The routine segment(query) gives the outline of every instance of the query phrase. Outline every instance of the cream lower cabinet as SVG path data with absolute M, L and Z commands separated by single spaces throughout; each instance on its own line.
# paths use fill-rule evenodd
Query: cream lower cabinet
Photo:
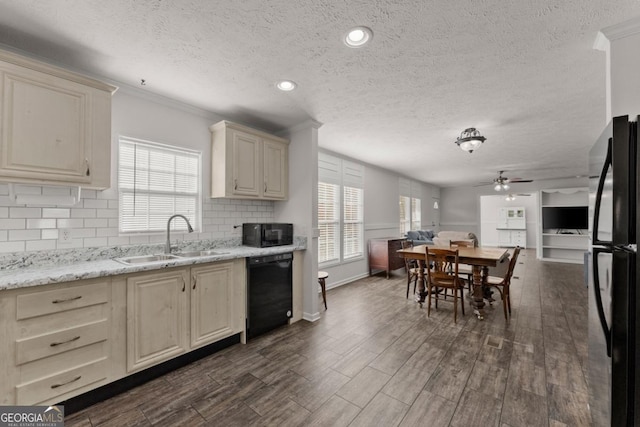
M 222 262 L 191 269 L 191 331 L 191 348 L 196 348 L 219 340 L 244 331 L 244 316 L 238 314 L 246 312 L 244 306 L 246 301 L 243 284 L 234 279 L 234 262 Z
M 0 405 L 32 405 L 56 403 L 106 384 L 114 379 L 111 352 L 112 341 L 111 290 L 110 278 L 97 279 L 11 290 L 0 291 L 0 393 Z
M 134 276 L 127 279 L 127 371 L 131 372 L 151 366 L 186 352 L 188 348 L 187 323 L 186 321 L 189 281 L 188 269 L 168 269 L 158 272 Z
M 152 366 L 194 349 L 241 332 L 244 340 L 246 303 L 244 259 L 200 265 L 190 268 L 177 268 L 165 269 L 160 272 L 138 274 L 127 278 L 127 372 L 132 372 Z
M 239 333 L 245 343 L 246 291 L 246 275 L 245 258 L 199 265 L 191 268 L 177 267 L 141 273 L 0 291 L 0 405 L 35 405 L 54 404 L 79 395 L 195 349 Z

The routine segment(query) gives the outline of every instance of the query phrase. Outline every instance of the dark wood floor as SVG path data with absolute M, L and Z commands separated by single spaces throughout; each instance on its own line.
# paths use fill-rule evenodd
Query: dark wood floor
M 528 249 L 521 254 L 512 285 L 512 319 L 505 323 L 499 298 L 489 309 L 485 321 L 478 321 L 467 307 L 467 314 L 454 325 L 451 304 L 443 304 L 427 318 L 426 309 L 405 298 L 405 277 L 399 269 L 389 281 L 381 274 L 328 291 L 328 309 L 316 323 L 299 322 L 255 339 L 246 345 L 239 344 L 68 417 L 65 426 L 244 426 L 251 425 L 274 426 L 480 426 L 588 426 L 590 421 L 585 374 L 587 351 L 587 298 L 582 265 L 543 263 L 536 260 L 534 251 Z

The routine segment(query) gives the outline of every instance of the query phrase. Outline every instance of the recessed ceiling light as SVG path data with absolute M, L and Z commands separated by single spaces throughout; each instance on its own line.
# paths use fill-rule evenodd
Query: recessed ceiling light
M 350 29 L 344 38 L 344 43 L 348 46 L 354 48 L 358 48 L 363 46 L 368 43 L 371 39 L 373 35 L 372 30 L 366 27 L 361 26 Z
M 279 82 L 276 85 L 277 88 L 283 91 L 290 91 L 294 90 L 297 86 L 298 85 L 294 82 L 289 80 L 283 80 Z

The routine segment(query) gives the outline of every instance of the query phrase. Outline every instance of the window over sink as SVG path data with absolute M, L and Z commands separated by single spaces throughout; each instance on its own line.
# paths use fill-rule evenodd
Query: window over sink
M 119 141 L 118 181 L 119 199 L 119 232 L 123 234 L 165 232 L 168 219 L 172 214 L 181 214 L 186 216 L 195 230 L 201 230 L 201 152 L 158 143 L 120 136 Z M 172 221 L 172 231 L 187 231 L 187 224 L 183 221 Z

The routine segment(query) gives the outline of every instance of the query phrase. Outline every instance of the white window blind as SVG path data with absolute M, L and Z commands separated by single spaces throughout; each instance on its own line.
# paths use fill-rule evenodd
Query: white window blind
M 400 230 L 401 236 L 405 235 L 407 231 L 411 230 L 410 226 L 411 222 L 411 211 L 410 209 L 411 201 L 410 197 L 405 196 L 401 195 L 399 200 L 400 220 Z
M 168 218 L 174 214 L 181 214 L 187 217 L 194 229 L 200 229 L 201 207 L 201 152 L 125 137 L 119 137 L 119 170 L 118 179 L 119 201 L 119 229 L 121 233 L 148 233 L 165 231 Z M 186 223 L 181 220 L 172 221 L 172 230 L 187 231 Z
M 340 206 L 339 200 L 340 186 L 333 184 L 319 182 L 318 187 L 318 212 L 319 240 L 318 246 L 319 248 L 318 263 L 334 261 L 339 261 L 340 255 L 339 210 Z
M 343 230 L 344 252 L 343 259 L 350 259 L 363 256 L 363 189 L 344 186 Z
M 400 223 L 400 235 L 405 236 L 407 231 L 412 230 L 417 230 L 421 229 L 421 204 L 422 184 L 402 177 L 399 177 L 400 215 L 399 219 Z
M 319 153 L 318 160 L 318 175 L 319 179 L 318 196 L 318 225 L 320 230 L 318 263 L 338 262 L 363 257 L 364 237 L 363 200 L 364 196 L 364 166 L 360 164 L 351 162 L 323 153 Z
M 417 198 L 411 198 L 411 230 L 421 230 L 421 199 Z

